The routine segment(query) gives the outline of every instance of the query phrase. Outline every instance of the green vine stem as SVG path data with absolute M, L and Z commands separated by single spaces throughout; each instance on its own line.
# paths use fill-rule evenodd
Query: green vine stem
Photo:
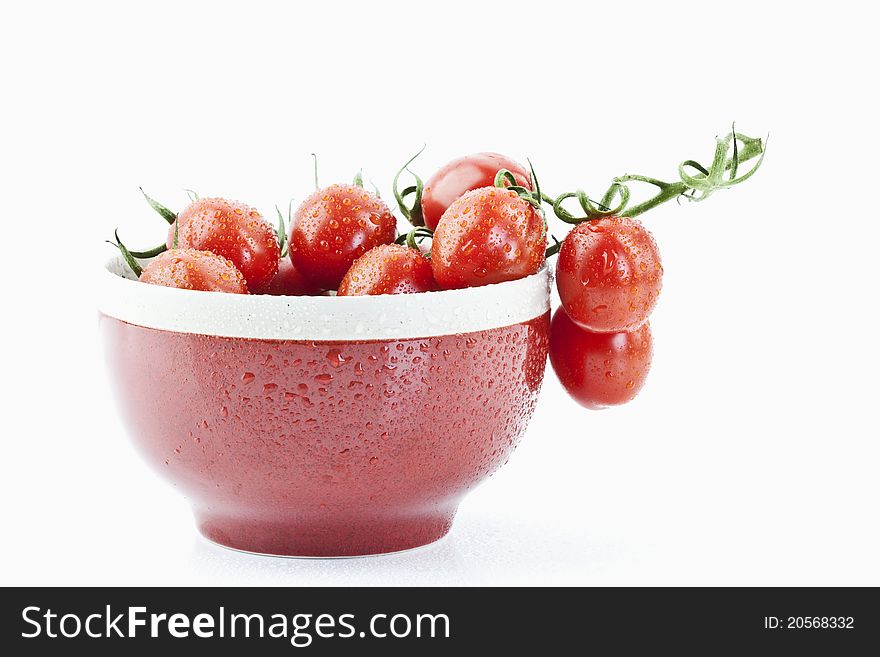
M 142 259 L 147 259 L 155 257 L 167 250 L 167 246 L 164 242 L 150 249 L 142 251 L 129 250 L 123 246 L 119 240 L 117 232 L 114 232 L 115 242 L 108 240 L 108 243 L 112 244 L 121 250 L 124 258 L 127 254 L 133 258 Z M 158 213 L 169 225 L 174 225 L 177 218 L 177 214 L 145 193 L 144 188 L 138 188 L 152 209 Z M 184 190 L 193 195 L 198 199 L 198 196 L 191 190 Z
M 421 149 L 406 162 L 398 171 L 393 180 L 392 189 L 394 197 L 403 216 L 416 228 L 425 226 L 421 203 L 424 188 L 424 184 L 421 178 L 408 167 L 425 149 L 427 145 L 423 145 Z M 415 179 L 415 184 L 407 187 L 402 191 L 399 190 L 399 180 L 401 175 L 404 171 L 408 172 Z M 412 194 L 416 195 L 415 196 L 412 206 L 408 206 L 406 202 L 406 197 Z
M 582 190 L 562 194 L 553 201 L 554 212 L 560 220 L 574 224 L 610 216 L 620 216 L 635 217 L 673 198 L 684 198 L 690 201 L 702 201 L 720 189 L 730 188 L 750 178 L 762 164 L 766 150 L 766 140 L 749 137 L 733 130 L 723 138 L 716 138 L 716 147 L 712 163 L 708 168 L 693 160 L 687 160 L 678 165 L 679 181 L 667 182 L 649 176 L 630 174 L 614 178 L 612 184 L 606 192 L 600 205 L 605 207 L 597 207 Z M 655 186 L 658 191 L 654 196 L 629 208 L 630 191 L 628 186 L 629 182 L 640 182 Z M 561 205 L 568 198 L 576 198 L 584 213 L 582 217 L 574 216 Z M 739 171 L 741 163 L 758 158 L 750 170 L 740 176 Z M 609 207 L 616 197 L 620 199 L 614 208 Z
M 545 259 L 557 254 L 562 244 L 560 240 L 553 235 L 551 233 L 550 236 L 554 243 L 551 246 L 547 247 L 545 254 Z
M 167 251 L 167 243 L 163 243 L 151 249 L 143 251 L 130 251 L 131 255 L 139 259 L 147 259 L 155 257 L 164 252 Z
M 177 217 L 177 213 L 173 212 L 163 205 L 152 198 L 144 192 L 143 188 L 139 188 L 142 194 L 152 209 L 158 213 L 169 225 L 173 224 Z
M 531 161 L 527 160 L 529 164 L 532 190 L 527 189 L 517 184 L 513 173 L 506 169 L 499 170 L 493 183 L 497 187 L 513 190 L 537 209 L 544 215 L 544 210 L 541 203 L 547 203 L 570 218 L 565 220 L 571 223 L 578 223 L 578 219 L 570 215 L 560 204 L 567 198 L 576 196 L 596 212 L 611 214 L 615 211 L 610 209 L 606 206 L 613 200 L 613 194 L 607 193 L 602 203 L 597 203 L 588 198 L 584 192 L 567 193 L 557 198 L 553 198 L 542 191 Z M 622 191 L 624 205 L 629 196 L 629 191 L 625 187 Z
M 137 257 L 126 248 L 119 238 L 117 229 L 114 233 L 114 241 L 107 240 L 108 243 L 116 247 L 122 255 L 124 260 L 136 277 L 140 278 L 143 270 L 135 258 Z
M 401 234 L 395 241 L 396 244 L 403 245 L 421 252 L 420 243 L 425 239 L 433 239 L 433 231 L 425 226 L 415 227 L 407 233 Z M 430 251 L 423 254 L 430 259 Z
M 285 220 L 277 204 L 275 207 L 278 218 L 278 224 L 276 230 L 276 236 L 279 244 L 280 256 L 282 258 L 288 255 L 288 248 L 287 227 L 285 223 Z M 293 199 L 290 199 L 288 206 L 288 219 L 287 224 L 290 224 Z
M 494 182 L 496 187 L 512 190 L 538 210 L 543 220 L 543 231 L 542 238 L 545 238 L 548 233 L 547 221 L 542 202 L 553 204 L 554 200 L 541 191 L 540 184 L 531 161 L 527 159 L 530 168 L 531 190 L 516 184 L 515 178 L 512 172 L 506 169 L 502 169 L 497 172 Z M 561 243 L 554 236 L 550 235 L 555 243 L 546 249 L 545 258 L 549 257 L 558 252 Z
M 616 215 L 623 211 L 630 198 L 630 192 L 627 186 L 614 182 L 603 197 L 602 203 L 594 203 L 583 190 L 579 190 L 562 194 L 551 202 L 555 216 L 567 223 L 575 224 L 590 220 Z M 564 208 L 562 204 L 567 198 L 577 198 L 580 205 L 585 214 L 585 217 L 577 217 Z M 621 199 L 616 207 L 610 207 L 616 195 Z
M 318 174 L 318 162 L 317 158 L 316 153 L 310 153 L 313 159 L 314 183 L 316 192 L 320 189 Z
M 533 189 L 529 189 L 523 186 L 517 184 L 514 174 L 507 169 L 500 169 L 495 176 L 494 183 L 495 187 L 512 191 L 526 201 L 543 214 L 542 200 L 544 200 L 532 168 L 532 185 Z

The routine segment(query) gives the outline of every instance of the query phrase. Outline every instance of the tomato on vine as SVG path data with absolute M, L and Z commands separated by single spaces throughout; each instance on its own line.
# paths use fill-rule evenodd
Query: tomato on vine
M 652 336 L 648 322 L 629 332 L 600 333 L 587 330 L 577 324 L 569 317 L 564 308 L 558 308 L 552 316 L 550 334 L 550 358 L 551 364 L 560 382 L 571 397 L 580 404 L 591 409 L 599 409 L 628 402 L 635 397 L 644 385 L 652 360 Z
M 624 217 L 608 217 L 578 224 L 564 240 L 559 250 L 556 271 L 556 283 L 562 303 L 572 320 L 591 331 L 608 332 L 630 330 L 644 323 L 655 306 L 661 288 L 663 271 L 657 246 L 651 234 L 636 220 Z
M 715 155 L 709 168 L 693 160 L 683 161 L 678 167 L 679 181 L 668 182 L 642 175 L 627 175 L 615 178 L 600 202 L 595 202 L 582 190 L 562 194 L 553 201 L 554 214 L 560 219 L 575 226 L 561 243 L 550 248 L 547 252 L 558 251 L 556 283 L 563 307 L 554 314 L 551 326 L 550 359 L 559 379 L 572 397 L 588 408 L 598 408 L 630 401 L 642 386 L 650 365 L 652 342 L 648 318 L 655 305 L 661 288 L 663 271 L 657 246 L 650 234 L 635 217 L 673 198 L 700 202 L 718 190 L 731 187 L 751 177 L 763 162 L 764 146 L 761 140 L 734 132 L 716 141 Z M 654 196 L 631 207 L 629 184 L 633 182 L 645 183 L 657 189 Z M 584 214 L 577 217 L 563 207 L 563 201 L 576 197 Z M 739 174 L 740 163 L 758 157 L 757 163 L 746 173 Z

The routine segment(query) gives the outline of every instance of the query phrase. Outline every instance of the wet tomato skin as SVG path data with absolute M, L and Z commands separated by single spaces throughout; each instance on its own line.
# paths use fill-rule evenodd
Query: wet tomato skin
M 493 187 L 485 187 L 470 191 L 454 201 L 444 214 L 433 236 L 431 262 L 435 280 L 440 288 L 449 289 L 479 286 L 522 278 L 537 272 L 545 260 L 546 240 L 544 219 L 532 205 L 512 191 Z
M 256 210 L 244 204 L 220 198 L 203 198 L 195 201 L 181 211 L 176 219 L 178 247 L 211 251 L 231 261 L 244 276 L 251 292 L 259 292 L 267 286 L 276 273 L 280 252 L 274 229 Z M 169 249 L 174 245 L 175 226 L 171 225 L 166 242 Z
M 420 252 L 406 246 L 394 244 L 376 246 L 356 260 L 343 279 L 337 292 L 338 296 L 349 296 L 416 293 L 436 290 L 436 285 L 429 260 Z
M 355 260 L 375 246 L 392 243 L 396 236 L 396 220 L 387 205 L 377 196 L 356 185 L 336 184 L 317 191 L 301 204 L 294 214 L 289 243 L 290 258 L 297 270 L 309 281 L 322 289 L 336 289 Z
M 559 251 L 556 272 L 556 283 L 562 303 L 571 318 L 583 327 L 594 331 L 611 332 L 634 329 L 646 321 L 655 305 L 661 289 L 663 271 L 657 246 L 651 234 L 636 220 L 624 217 L 610 217 L 577 225 L 565 238 Z
M 443 214 L 454 201 L 470 190 L 492 186 L 498 171 L 503 168 L 511 171 L 519 185 L 531 189 L 529 171 L 517 162 L 506 156 L 496 153 L 484 152 L 457 158 L 443 166 L 429 178 L 425 185 L 421 203 L 425 224 L 432 230 L 436 228 Z
M 564 309 L 560 307 L 555 312 L 551 321 L 550 338 L 550 362 L 558 378 L 570 396 L 581 405 L 590 409 L 598 409 L 630 402 L 643 387 L 651 365 L 653 344 L 649 323 L 645 323 L 631 332 L 601 333 L 590 331 L 573 322 Z
M 311 283 L 296 269 L 290 259 L 285 256 L 279 260 L 277 272 L 268 286 L 262 292 L 266 294 L 279 296 L 308 296 L 322 293 L 322 289 Z
M 174 288 L 242 294 L 249 294 L 244 275 L 227 259 L 210 251 L 202 251 L 190 248 L 178 248 L 165 251 L 150 261 L 144 268 L 139 279 L 141 282 Z

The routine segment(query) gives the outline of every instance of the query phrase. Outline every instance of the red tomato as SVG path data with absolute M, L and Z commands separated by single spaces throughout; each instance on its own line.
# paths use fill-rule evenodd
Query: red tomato
M 661 288 L 663 271 L 657 246 L 651 234 L 636 220 L 624 217 L 610 217 L 577 225 L 564 240 L 558 254 L 556 282 L 561 300 L 570 317 L 583 327 L 594 331 L 611 332 L 634 329 L 647 320 L 656 303 Z
M 244 276 L 228 259 L 209 251 L 186 248 L 178 248 L 166 251 L 152 259 L 144 268 L 139 278 L 140 282 L 163 286 L 194 290 L 247 294 L 248 290 Z
M 323 289 L 336 289 L 354 261 L 370 249 L 376 246 L 393 242 L 396 236 L 396 220 L 387 205 L 377 196 L 356 185 L 336 184 L 315 192 L 301 204 L 294 215 L 290 238 L 290 257 L 294 265 L 309 281 Z
M 553 368 L 563 386 L 572 398 L 587 408 L 598 409 L 631 401 L 643 387 L 652 359 L 652 336 L 648 322 L 631 332 L 598 333 L 587 330 L 574 323 L 563 308 L 558 308 L 552 318 L 550 334 L 550 360 Z
M 280 251 L 274 229 L 255 209 L 240 203 L 220 198 L 203 198 L 195 201 L 181 211 L 177 218 L 177 247 L 211 251 L 231 261 L 244 276 L 251 292 L 259 292 L 268 285 L 276 273 L 280 255 Z M 170 249 L 174 245 L 175 226 L 171 225 L 166 243 Z
M 453 202 L 444 214 L 433 236 L 431 262 L 436 283 L 443 289 L 472 287 L 522 278 L 538 271 L 545 259 L 546 241 L 546 227 L 543 217 L 531 204 L 512 191 L 493 187 L 485 187 L 468 192 Z
M 515 161 L 501 154 L 486 152 L 462 157 L 449 162 L 431 176 L 425 185 L 421 202 L 422 210 L 426 226 L 434 230 L 437 226 L 442 216 L 451 204 L 468 191 L 483 187 L 494 186 L 495 177 L 499 170 L 506 169 L 512 172 L 518 185 L 531 189 L 529 171 Z
M 436 286 L 429 261 L 418 251 L 403 245 L 389 244 L 375 247 L 356 260 L 343 279 L 338 290 L 338 296 L 396 294 L 415 293 L 435 290 Z
M 268 286 L 263 292 L 270 295 L 295 296 L 306 296 L 319 294 L 322 290 L 307 280 L 294 266 L 288 257 L 283 257 L 279 260 L 278 267 L 278 271 Z

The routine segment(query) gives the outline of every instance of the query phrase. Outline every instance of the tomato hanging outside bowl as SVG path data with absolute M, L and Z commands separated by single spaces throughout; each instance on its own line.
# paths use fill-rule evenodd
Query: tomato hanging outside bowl
M 387 553 L 425 545 L 446 535 L 462 497 L 507 461 L 534 410 L 547 359 L 549 323 L 549 278 L 546 268 L 527 278 L 482 287 L 407 295 L 335 297 L 236 295 L 146 285 L 128 279 L 122 259 L 113 259 L 100 277 L 100 326 L 111 379 L 128 432 L 147 461 L 189 498 L 200 532 L 211 541 L 233 548 L 265 554 L 327 557 Z

